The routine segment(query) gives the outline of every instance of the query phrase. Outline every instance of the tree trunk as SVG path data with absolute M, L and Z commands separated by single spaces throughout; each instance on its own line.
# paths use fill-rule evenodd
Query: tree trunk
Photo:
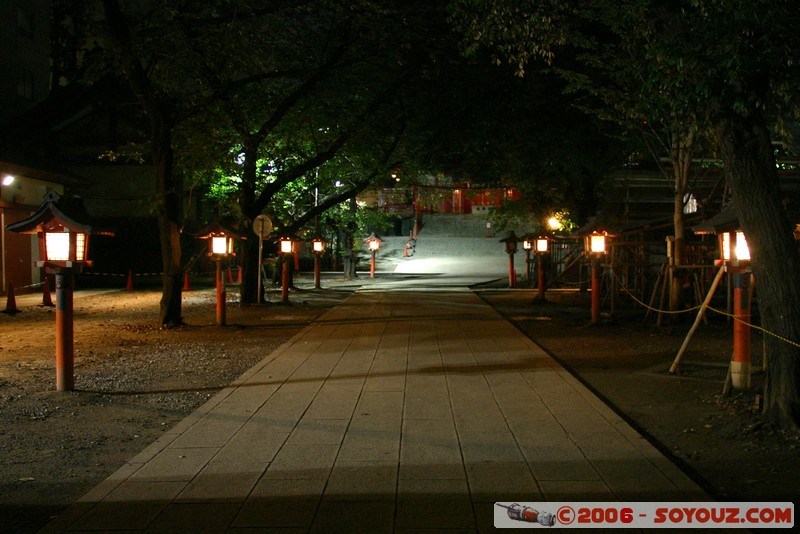
M 160 305 L 160 324 L 169 327 L 182 324 L 182 297 L 183 271 L 181 263 L 181 252 L 180 233 L 183 217 L 183 185 L 182 176 L 174 171 L 174 158 L 171 135 L 171 123 L 165 102 L 159 100 L 157 91 L 152 87 L 146 69 L 133 52 L 129 30 L 122 13 L 119 0 L 103 0 L 103 6 L 109 28 L 108 34 L 112 41 L 117 41 L 121 48 L 121 69 L 127 80 L 133 93 L 142 105 L 149 123 L 153 166 L 156 179 L 158 217 L 163 269 L 163 287 Z
M 259 237 L 252 230 L 252 223 L 262 210 L 256 204 L 256 198 L 254 186 L 257 182 L 257 166 L 258 140 L 251 137 L 246 140 L 244 148 L 244 159 L 243 178 L 239 193 L 239 203 L 241 211 L 245 216 L 240 222 L 239 231 L 248 238 L 240 242 L 240 264 L 243 270 L 240 300 L 242 305 L 257 303 L 258 295 L 258 279 L 261 275 L 261 267 L 258 263 L 258 255 Z M 262 286 L 262 298 L 265 293 Z
M 689 176 L 691 165 L 694 141 L 694 131 L 691 127 L 687 129 L 677 127 L 671 138 L 671 156 L 675 188 L 674 187 L 673 221 L 674 236 L 672 266 L 676 267 L 684 264 L 685 215 L 684 211 L 685 197 L 688 192 Z M 683 281 L 680 270 L 671 268 L 670 301 L 670 310 L 674 311 L 683 307 L 682 297 L 683 287 Z
M 348 229 L 341 233 L 343 234 L 341 238 L 342 246 L 343 272 L 343 277 L 348 280 L 354 279 L 357 277 L 356 273 L 357 255 L 354 249 L 354 236 L 352 230 Z
M 163 268 L 163 278 L 162 297 L 160 303 L 160 324 L 167 327 L 179 326 L 183 323 L 182 312 L 182 297 L 183 273 L 181 262 L 181 254 L 180 231 L 182 223 L 183 206 L 182 202 L 183 184 L 180 175 L 174 172 L 173 161 L 174 157 L 171 142 L 171 132 L 169 126 L 151 116 L 153 148 L 153 162 L 156 174 L 158 197 L 158 216 Z
M 793 237 L 793 228 L 784 209 L 769 132 L 762 114 L 755 109 L 750 116 L 744 117 L 731 113 L 714 117 L 716 134 L 728 180 L 738 211 L 740 225 L 747 239 L 752 259 L 752 266 L 758 288 L 759 304 L 762 325 L 767 331 L 797 343 L 800 339 L 800 314 L 796 313 L 800 306 L 800 255 Z M 770 335 L 764 335 L 768 359 L 764 414 L 780 426 L 797 429 L 800 418 L 800 348 Z
M 355 243 L 355 232 L 357 229 L 355 218 L 357 210 L 357 202 L 355 196 L 349 200 L 349 209 L 353 219 L 346 225 L 346 229 L 342 237 L 343 273 L 345 279 L 351 280 L 357 277 L 356 273 L 357 255 L 354 247 Z

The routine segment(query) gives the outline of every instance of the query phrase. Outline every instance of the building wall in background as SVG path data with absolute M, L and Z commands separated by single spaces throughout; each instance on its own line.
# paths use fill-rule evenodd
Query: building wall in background
M 3 0 L 0 4 L 0 35 L 0 110 L 0 122 L 29 109 L 47 97 L 51 86 L 50 63 L 50 0 Z

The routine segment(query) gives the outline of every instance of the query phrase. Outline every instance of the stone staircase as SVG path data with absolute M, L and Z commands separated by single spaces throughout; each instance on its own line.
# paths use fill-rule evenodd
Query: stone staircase
M 497 235 L 491 228 L 487 229 L 487 220 L 481 216 L 469 214 L 426 214 L 423 218 L 423 224 L 416 241 L 416 245 L 413 256 L 406 258 L 401 256 L 407 237 L 401 237 L 400 255 L 393 272 L 402 273 L 477 274 L 501 277 L 508 277 L 508 256 L 500 239 L 507 236 L 507 231 Z M 525 254 L 520 248 L 520 252 L 514 256 L 516 272 L 521 276 L 525 271 Z M 519 236 L 524 230 L 515 230 Z M 388 271 L 390 266 L 383 264 Z

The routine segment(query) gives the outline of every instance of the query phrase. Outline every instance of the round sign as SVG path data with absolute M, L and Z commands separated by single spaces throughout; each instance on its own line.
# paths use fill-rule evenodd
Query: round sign
M 256 217 L 253 221 L 253 230 L 257 236 L 258 236 L 262 239 L 266 238 L 270 233 L 272 231 L 273 227 L 271 220 L 268 215 L 262 214 Z

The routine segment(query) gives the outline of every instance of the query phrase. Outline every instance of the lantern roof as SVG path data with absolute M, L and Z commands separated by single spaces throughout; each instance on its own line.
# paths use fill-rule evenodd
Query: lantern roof
M 507 237 L 499 240 L 501 242 L 512 242 L 516 243 L 522 241 L 522 239 L 516 236 L 514 230 L 510 231 Z
M 212 237 L 217 237 L 222 236 L 231 237 L 237 239 L 247 239 L 246 236 L 242 235 L 239 231 L 231 227 L 218 222 L 214 222 L 198 232 L 194 234 L 197 238 L 204 239 L 208 239 Z
M 720 210 L 717 214 L 699 223 L 690 229 L 696 234 L 716 234 L 731 231 L 735 231 L 740 229 L 738 217 L 738 210 L 734 202 L 729 202 L 725 207 Z
M 593 235 L 604 235 L 610 237 L 616 237 L 620 234 L 618 230 L 605 224 L 600 217 L 592 217 L 586 224 L 575 231 L 573 236 L 580 236 L 580 237 Z
M 86 211 L 82 201 L 79 197 L 64 198 L 53 191 L 44 194 L 42 203 L 33 215 L 27 218 L 8 225 L 5 228 L 10 231 L 29 234 L 40 232 L 47 227 L 62 226 L 75 232 L 113 236 L 114 232 L 110 230 L 100 228 L 93 224 L 92 219 Z
M 377 236 L 373 231 L 370 236 L 362 239 L 364 242 L 375 241 L 386 242 L 379 236 Z

